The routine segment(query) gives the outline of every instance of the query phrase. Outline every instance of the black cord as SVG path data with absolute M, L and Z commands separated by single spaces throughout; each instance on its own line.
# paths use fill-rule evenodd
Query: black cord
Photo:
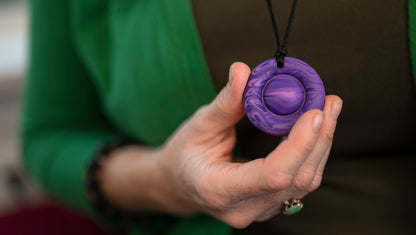
M 280 40 L 278 32 L 278 30 L 276 22 L 271 3 L 271 0 L 267 0 L 267 2 L 271 19 L 275 36 L 277 49 L 274 56 L 276 60 L 277 66 L 278 68 L 282 68 L 284 65 L 284 58 L 287 54 L 287 50 L 286 49 L 288 41 L 288 39 L 292 25 L 293 20 L 296 9 L 297 4 L 297 0 L 294 0 L 292 6 L 291 12 L 289 18 L 288 24 L 287 25 L 286 30 L 282 44 L 280 44 Z

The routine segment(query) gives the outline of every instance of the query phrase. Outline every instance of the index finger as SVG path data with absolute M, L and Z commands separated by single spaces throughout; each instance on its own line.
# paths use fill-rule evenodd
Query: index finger
M 323 112 L 319 110 L 311 110 L 301 116 L 292 129 L 287 139 L 283 142 L 272 152 L 265 158 L 258 159 L 242 164 L 231 163 L 223 180 L 219 180 L 222 190 L 229 190 L 229 193 L 242 197 L 260 195 L 271 192 L 276 192 L 289 187 L 294 176 L 298 169 L 302 164 L 313 149 L 318 139 L 320 130 L 322 126 L 324 118 Z

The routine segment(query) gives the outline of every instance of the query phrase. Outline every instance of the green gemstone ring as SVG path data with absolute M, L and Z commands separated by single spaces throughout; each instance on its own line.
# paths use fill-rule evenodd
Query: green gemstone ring
M 298 199 L 292 198 L 293 199 L 289 199 L 282 203 L 282 213 L 285 215 L 293 215 L 299 212 L 303 207 L 303 203 Z

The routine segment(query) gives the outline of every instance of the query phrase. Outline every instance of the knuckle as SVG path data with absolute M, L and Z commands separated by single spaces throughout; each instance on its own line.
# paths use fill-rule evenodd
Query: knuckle
M 311 184 L 308 190 L 308 192 L 312 192 L 316 190 L 320 187 L 322 180 L 322 175 L 316 175 Z
M 195 190 L 198 198 L 199 198 L 200 202 L 204 208 L 209 208 L 210 210 L 219 211 L 223 211 L 230 207 L 231 203 L 232 203 L 230 199 L 229 198 L 219 194 L 211 189 L 215 188 L 216 187 L 211 187 L 210 184 L 205 181 L 200 180 L 195 186 Z
M 203 119 L 206 115 L 208 111 L 209 108 L 208 105 L 203 105 L 201 106 L 196 110 L 194 114 L 194 118 L 200 120 L 198 119 Z
M 230 205 L 228 200 L 221 197 L 213 196 L 214 197 L 209 197 L 203 196 L 202 199 L 204 203 L 204 206 L 212 210 L 217 211 L 222 211 L 229 207 Z
M 204 206 L 209 209 L 215 211 L 220 211 L 224 210 L 225 207 L 226 209 L 226 203 L 224 201 L 211 199 L 207 199 L 204 201 L 205 205 Z
M 259 223 L 264 222 L 270 219 L 272 217 L 270 216 L 262 216 L 260 217 L 254 220 L 256 221 L 253 222 L 258 222 Z
M 295 190 L 299 191 L 307 189 L 311 184 L 313 180 L 314 176 L 313 174 L 307 173 L 303 173 L 296 176 L 295 177 L 293 181 L 292 186 Z
M 225 87 L 219 94 L 213 102 L 212 105 L 216 112 L 214 112 L 218 119 L 222 119 L 234 116 L 235 114 L 235 110 L 230 99 L 231 99 L 229 92 L 228 93 Z
M 332 131 L 326 131 L 324 132 L 322 137 L 325 144 L 329 144 L 332 143 L 334 135 L 334 132 Z
M 247 227 L 252 223 L 254 222 L 254 218 L 251 218 L 251 216 L 243 215 L 245 214 L 240 214 L 230 213 L 223 217 L 223 222 L 236 229 L 243 229 Z
M 293 179 L 292 175 L 289 174 L 281 171 L 277 171 L 273 173 L 269 175 L 268 175 L 265 181 L 265 188 L 267 192 L 274 192 L 282 190 L 289 187 L 291 185 L 292 177 Z
M 217 107 L 222 111 L 226 112 L 227 110 L 227 109 L 223 108 L 227 106 L 227 101 L 229 98 L 227 96 L 228 92 L 225 92 L 227 91 L 223 89 L 219 94 L 215 100 Z M 227 89 L 226 87 L 225 89 Z
M 264 222 L 268 220 L 278 214 L 280 210 L 280 206 L 279 209 L 275 209 L 272 211 L 264 213 L 258 216 L 254 221 L 257 222 Z
M 207 116 L 208 110 L 209 109 L 208 105 L 203 105 L 196 110 L 192 118 L 193 122 L 192 121 L 192 126 L 194 130 L 202 130 L 204 126 L 204 123 L 206 123 Z

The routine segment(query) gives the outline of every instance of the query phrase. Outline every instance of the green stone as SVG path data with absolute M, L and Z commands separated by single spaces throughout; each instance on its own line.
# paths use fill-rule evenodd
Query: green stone
M 288 208 L 285 213 L 285 215 L 293 215 L 299 212 L 302 208 L 303 207 L 299 204 L 295 205 L 292 205 L 294 206 Z

